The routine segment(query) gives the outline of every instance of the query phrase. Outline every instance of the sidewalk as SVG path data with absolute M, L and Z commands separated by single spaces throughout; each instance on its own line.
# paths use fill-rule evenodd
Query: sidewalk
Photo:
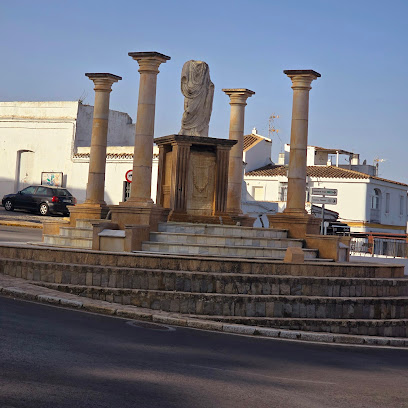
M 0 273 L 0 295 L 32 301 L 41 302 L 63 307 L 79 309 L 84 311 L 130 319 L 151 321 L 159 324 L 172 325 L 220 332 L 286 340 L 293 340 L 315 342 L 338 345 L 343 344 L 352 345 L 386 347 L 399 347 L 404 349 L 408 347 L 408 339 L 353 335 L 286 330 L 263 327 L 224 323 L 196 318 L 178 313 L 171 313 L 137 307 L 136 306 L 117 304 L 78 296 L 61 292 L 41 286 L 41 282 L 28 281 L 24 279 L 16 278 Z

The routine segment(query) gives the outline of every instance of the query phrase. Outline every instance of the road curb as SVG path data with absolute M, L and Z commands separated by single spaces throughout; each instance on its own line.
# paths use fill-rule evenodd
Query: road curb
M 43 226 L 42 223 L 38 223 L 25 221 L 18 221 L 0 220 L 0 225 L 9 226 L 19 227 L 32 228 L 41 228 L 42 230 Z
M 389 347 L 408 348 L 408 339 L 400 338 L 352 335 L 331 333 L 298 331 L 218 322 L 213 320 L 198 319 L 183 315 L 179 315 L 165 312 L 152 311 L 129 305 L 115 304 L 104 301 L 85 298 L 79 300 L 69 293 L 66 297 L 56 295 L 55 290 L 46 288 L 24 281 L 21 287 L 4 285 L 0 280 L 0 293 L 9 296 L 17 298 L 82 310 L 99 314 L 131 319 L 149 320 L 156 323 L 170 325 L 222 332 L 232 334 L 236 334 L 287 340 L 299 340 L 309 342 L 316 342 L 324 344 L 335 344 L 360 345 L 370 347 Z M 18 280 L 15 278 L 9 278 L 10 282 Z M 34 293 L 39 291 L 46 293 Z

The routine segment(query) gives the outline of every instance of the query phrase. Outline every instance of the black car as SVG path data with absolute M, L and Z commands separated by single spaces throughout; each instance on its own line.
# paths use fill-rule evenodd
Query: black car
M 2 204 L 7 211 L 12 211 L 15 209 L 22 209 L 34 212 L 39 212 L 39 214 L 44 216 L 50 214 L 61 213 L 64 215 L 69 215 L 69 206 L 76 204 L 76 200 L 68 190 L 64 188 L 53 187 L 49 186 L 30 186 L 14 194 L 8 194 L 3 197 Z

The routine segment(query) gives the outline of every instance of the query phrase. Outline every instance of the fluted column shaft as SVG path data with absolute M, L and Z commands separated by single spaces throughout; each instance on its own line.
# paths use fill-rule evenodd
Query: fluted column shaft
M 243 176 L 243 143 L 244 129 L 245 109 L 247 98 L 256 93 L 247 89 L 222 89 L 230 98 L 231 111 L 230 118 L 229 139 L 238 141 L 231 149 L 229 160 L 229 169 L 228 174 L 229 178 L 228 183 L 227 211 L 232 213 L 239 214 L 241 213 L 241 199 Z
M 215 198 L 215 214 L 225 213 L 227 210 L 227 192 L 228 180 L 229 166 L 230 148 L 222 146 L 217 146 L 216 159 L 216 166 L 217 164 L 216 173 Z
M 314 80 L 321 76 L 320 74 L 311 70 L 289 70 L 284 72 L 292 80 L 293 98 L 290 149 L 290 156 L 288 172 L 288 181 L 287 204 L 284 213 L 291 213 L 306 214 L 305 206 L 306 190 L 307 155 L 308 131 L 309 99 L 310 84 Z
M 172 161 L 173 159 L 172 168 L 174 169 L 172 172 L 172 177 L 170 197 L 170 205 L 174 212 L 186 212 L 187 208 L 188 173 L 189 167 L 191 143 L 182 143 L 178 142 L 178 143 L 173 144 L 172 155 Z
M 106 162 L 107 137 L 108 131 L 109 105 L 111 88 L 113 83 L 121 79 L 121 77 L 115 75 L 102 73 L 87 73 L 86 75 L 94 82 L 95 98 L 90 154 L 89 170 L 85 204 L 97 204 L 106 206 L 104 199 L 105 174 Z
M 130 196 L 125 204 L 147 205 L 152 204 L 151 193 L 152 163 L 155 113 L 157 74 L 159 73 L 158 66 L 171 58 L 155 52 L 139 52 L 128 54 L 139 63 L 140 82 L 139 87 L 139 94 L 136 125 L 133 167 L 133 172 Z

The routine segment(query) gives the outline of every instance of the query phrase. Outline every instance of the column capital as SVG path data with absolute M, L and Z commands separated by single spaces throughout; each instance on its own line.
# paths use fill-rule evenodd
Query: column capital
M 86 73 L 85 76 L 87 76 L 95 85 L 94 91 L 104 91 L 111 92 L 112 90 L 112 84 L 121 80 L 123 78 L 119 76 L 103 72 L 94 72 L 90 73 Z
M 317 79 L 317 78 L 321 77 L 321 74 L 313 70 L 284 70 L 283 72 L 291 79 L 292 83 L 292 89 L 306 89 L 310 91 L 311 87 L 310 85 L 312 81 Z
M 171 59 L 171 57 L 165 55 L 157 52 L 130 52 L 127 54 L 139 63 L 139 73 L 152 73 L 157 75 L 159 72 L 158 68 L 161 63 L 165 63 L 166 61 Z
M 230 98 L 230 104 L 239 104 L 246 105 L 246 101 L 248 97 L 250 97 L 255 94 L 255 92 L 245 88 L 238 88 L 234 89 L 222 89 L 222 91 L 226 93 Z
M 96 91 L 104 91 L 111 92 L 111 87 L 113 83 L 117 82 L 122 79 L 122 77 L 108 73 L 85 73 L 85 74 L 89 79 L 93 81 L 95 86 L 94 89 Z

